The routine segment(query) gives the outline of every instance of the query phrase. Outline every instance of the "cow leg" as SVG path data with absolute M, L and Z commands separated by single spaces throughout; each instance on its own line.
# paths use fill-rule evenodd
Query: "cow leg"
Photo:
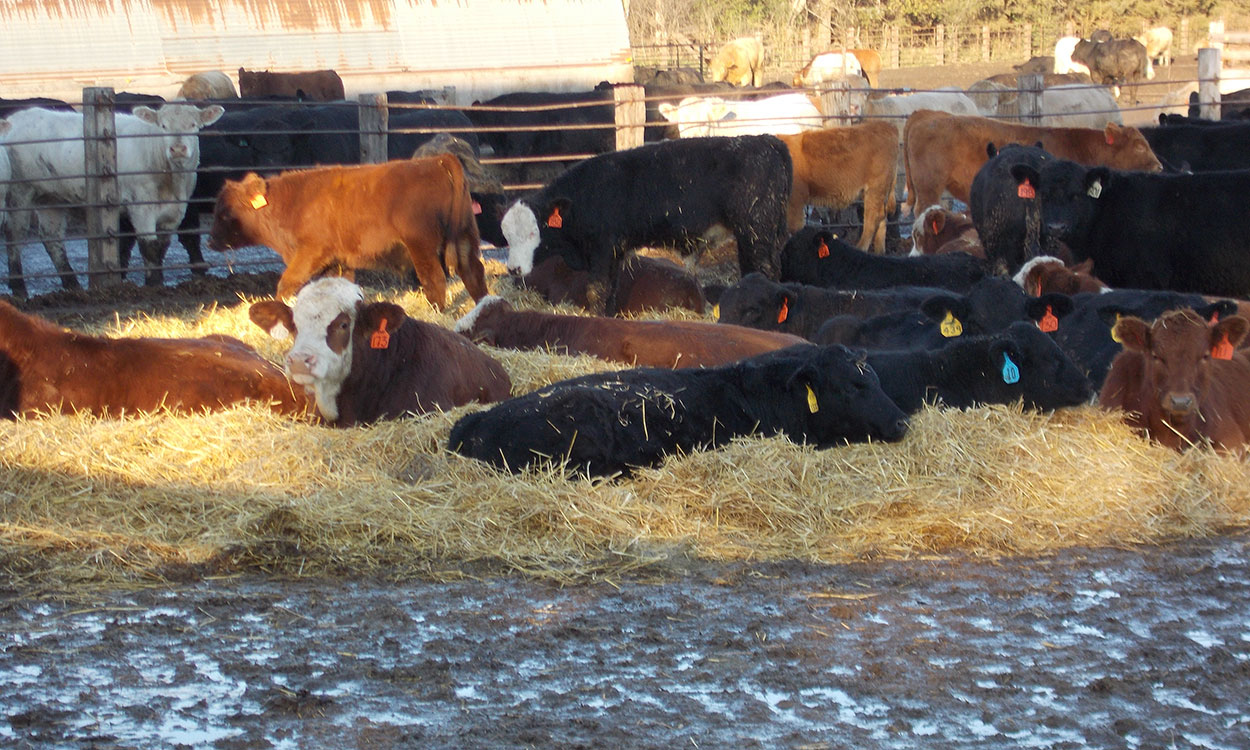
M 63 241 L 67 220 L 66 212 L 59 210 L 39 210 L 37 217 L 41 239 L 52 263 L 60 277 L 63 288 L 70 290 L 78 290 L 82 288 L 77 277 L 68 261 Z
M 447 303 L 446 292 L 447 287 L 446 274 L 437 247 L 429 246 L 424 247 L 407 245 L 407 249 L 424 294 L 431 305 L 440 310 L 444 309 Z
M 885 220 L 884 207 L 885 199 L 883 195 L 875 194 L 875 191 L 866 190 L 863 197 L 863 218 L 861 234 L 857 245 L 860 250 L 868 251 L 871 245 L 877 254 L 884 253 L 884 226 Z
M 21 241 L 10 234 L 7 238 L 8 270 L 9 276 L 9 286 L 13 296 L 20 299 L 26 299 L 28 295 L 27 288 L 24 279 L 21 255 L 22 245 Z
M 477 302 L 490 293 L 486 283 L 484 267 L 480 255 L 480 249 L 475 247 L 476 243 L 467 238 L 461 238 L 456 244 L 456 271 L 470 295 Z
M 280 300 L 294 296 L 304 284 L 308 282 L 314 275 L 326 268 L 325 258 L 331 255 L 318 248 L 311 248 L 305 247 L 296 251 L 281 275 L 276 290 L 276 297 Z
M 201 247 L 200 220 L 201 215 L 197 212 L 187 211 L 179 225 L 177 235 L 179 242 L 187 252 L 189 263 L 192 267 L 192 273 L 198 275 L 206 275 L 208 268 L 203 256 Z
M 164 284 L 163 273 L 163 263 L 169 244 L 169 234 L 162 234 L 154 237 L 140 237 L 138 241 L 139 249 L 145 265 L 145 286 L 160 286 Z

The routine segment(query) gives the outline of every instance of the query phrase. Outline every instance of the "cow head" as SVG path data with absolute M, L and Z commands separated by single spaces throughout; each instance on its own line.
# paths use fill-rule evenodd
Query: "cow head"
M 285 370 L 289 379 L 315 397 L 318 410 L 327 421 L 334 422 L 339 418 L 338 396 L 352 369 L 354 347 L 366 347 L 375 332 L 392 333 L 405 321 L 406 315 L 400 306 L 389 303 L 364 303 L 362 290 L 355 283 L 340 277 L 327 277 L 310 282 L 297 294 L 293 308 L 278 300 L 260 301 L 249 308 L 249 318 L 276 339 L 284 339 L 293 333 L 294 342 L 285 359 Z
M 210 248 L 220 251 L 230 250 L 255 244 L 253 229 L 258 218 L 268 208 L 267 187 L 266 180 L 253 172 L 238 181 L 227 180 L 219 193 L 215 204 L 208 242 Z
M 1062 242 L 1076 250 L 1085 247 L 1088 232 L 1104 201 L 1103 195 L 1115 182 L 1114 172 L 1105 167 L 1088 168 L 1068 160 L 1052 160 L 1043 167 L 1039 194 L 1046 233 L 1051 240 Z
M 201 108 L 188 104 L 170 103 L 155 109 L 143 105 L 132 110 L 135 117 L 163 131 L 162 143 L 165 156 L 174 170 L 193 171 L 198 167 L 200 157 L 198 133 L 202 128 L 217 121 L 225 111 L 219 104 Z
M 516 202 L 505 214 L 501 222 L 501 230 L 508 243 L 509 251 L 507 265 L 510 273 L 524 275 L 530 273 L 536 264 L 558 253 L 564 255 L 570 267 L 579 270 L 589 270 L 572 243 L 568 228 L 570 221 L 574 219 L 572 202 L 566 198 L 555 198 L 540 206 L 531 204 L 524 200 Z
M 1113 327 L 1113 337 L 1121 341 L 1125 350 L 1140 353 L 1142 362 L 1142 381 L 1157 401 L 1155 405 L 1173 425 L 1200 415 L 1201 398 L 1207 387 L 1213 359 L 1227 358 L 1246 335 L 1250 322 L 1238 315 L 1224 318 L 1211 325 L 1190 308 L 1167 312 L 1150 324 L 1136 317 L 1123 317 Z
M 1162 171 L 1162 165 L 1141 132 L 1135 127 L 1118 125 L 1113 122 L 1108 122 L 1104 131 L 1104 138 L 1108 148 L 1104 158 L 1100 162 L 1110 167 L 1128 171 L 1138 171 L 1157 172 Z
M 488 295 L 481 299 L 473 309 L 455 323 L 453 329 L 476 343 L 495 345 L 496 325 L 501 318 L 513 312 L 513 306 L 502 298 L 496 295 Z
M 785 286 L 769 279 L 761 273 L 754 272 L 745 276 L 722 293 L 718 305 L 720 322 L 767 330 L 791 331 L 790 319 L 792 310 L 796 307 L 796 298 Z
M 1026 322 L 1013 323 L 1003 334 L 995 337 L 989 349 L 990 361 L 988 365 L 990 372 L 1002 373 L 1001 383 L 1011 396 L 1023 398 L 1026 406 L 1039 409 L 1053 409 L 1081 404 L 1089 400 L 1093 393 L 1092 385 L 1085 373 L 1068 357 L 1054 340 L 1036 326 Z
M 794 411 L 807 416 L 800 430 L 786 430 L 793 440 L 826 447 L 845 441 L 883 440 L 892 442 L 902 439 L 907 429 L 907 416 L 883 391 L 876 373 L 867 363 L 865 352 L 836 345 L 810 346 L 801 345 L 780 351 L 779 356 L 788 356 L 790 352 L 801 358 L 785 382 L 785 398 L 790 400 Z

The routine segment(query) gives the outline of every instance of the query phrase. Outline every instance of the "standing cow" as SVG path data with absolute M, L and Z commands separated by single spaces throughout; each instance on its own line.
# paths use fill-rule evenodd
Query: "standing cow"
M 763 63 L 764 51 L 762 42 L 758 39 L 749 37 L 733 39 L 721 47 L 713 57 L 707 61 L 712 82 L 726 81 L 735 86 L 742 87 L 750 86 L 757 87 L 761 86 L 763 81 Z

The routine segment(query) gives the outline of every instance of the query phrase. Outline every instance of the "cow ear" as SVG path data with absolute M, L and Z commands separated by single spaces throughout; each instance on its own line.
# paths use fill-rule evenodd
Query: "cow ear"
M 1093 275 L 1093 259 L 1091 257 L 1071 267 L 1071 270 L 1077 273 L 1082 273 L 1090 275 Z
M 153 125 L 158 125 L 158 118 L 157 113 L 153 108 L 146 106 L 140 106 L 133 108 L 131 114 L 141 120 Z
M 816 389 L 812 385 L 819 382 L 818 377 L 819 375 L 815 368 L 809 365 L 804 365 L 791 375 L 786 384 L 786 389 L 791 395 L 808 413 L 815 414 L 819 412 L 819 406 Z
M 959 320 L 965 319 L 968 308 L 966 299 L 952 294 L 938 294 L 926 298 L 921 304 L 921 311 L 928 317 L 937 321 L 942 321 L 949 313 Z
M 249 317 L 255 324 L 277 340 L 281 340 L 296 332 L 292 309 L 286 304 L 278 300 L 265 300 L 251 304 L 249 311 Z
M 205 127 L 214 123 L 225 113 L 224 107 L 217 105 L 212 105 L 200 109 L 198 117 L 199 121 L 201 127 Z
M 1061 318 L 1071 313 L 1074 308 L 1074 303 L 1069 295 L 1058 293 L 1048 293 L 1032 298 L 1026 301 L 1026 313 L 1030 319 L 1036 322 L 1049 311 L 1057 318 Z
M 240 183 L 244 192 L 250 195 L 255 194 L 262 194 L 266 191 L 267 185 L 264 178 L 253 172 L 249 172 L 243 178 Z
M 375 332 L 392 333 L 400 326 L 407 316 L 402 307 L 393 303 L 385 302 L 376 302 L 367 304 L 360 304 L 357 311 L 356 330 L 361 331 L 363 335 L 370 336 Z
M 1150 349 L 1150 326 L 1144 321 L 1134 316 L 1125 316 L 1115 323 L 1112 329 L 1112 338 L 1121 342 L 1124 349 L 1144 353 L 1148 353 Z
M 1222 319 L 1211 328 L 1210 333 L 1211 345 L 1220 344 L 1226 335 L 1229 345 L 1235 348 L 1245 337 L 1247 332 L 1250 328 L 1250 321 L 1238 315 L 1232 315 Z
M 993 158 L 997 155 L 998 151 L 994 144 L 992 142 L 988 142 L 986 148 L 986 153 L 989 158 Z
M 1028 165 L 1020 164 L 1011 166 L 1010 173 L 1017 183 L 1018 186 L 1029 185 L 1035 189 L 1039 183 L 1040 175 L 1036 169 Z
M 928 227 L 935 235 L 941 232 L 945 225 L 946 221 L 946 214 L 942 211 L 935 211 L 928 216 Z

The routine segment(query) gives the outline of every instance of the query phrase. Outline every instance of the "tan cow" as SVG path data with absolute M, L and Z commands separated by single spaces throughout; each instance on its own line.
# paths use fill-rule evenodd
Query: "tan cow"
M 1159 172 L 1162 166 L 1139 130 L 1110 123 L 1103 130 L 1088 128 L 1035 127 L 1004 122 L 977 116 L 958 116 L 932 110 L 919 110 L 910 115 L 904 129 L 903 159 L 906 176 L 907 210 L 912 214 L 917 206 L 925 207 L 938 203 L 944 190 L 960 201 L 968 202 L 972 182 L 979 169 L 989 159 L 985 146 L 992 143 L 998 148 L 1011 143 L 1030 145 L 1040 143 L 1045 150 L 1056 156 L 1090 166 L 1105 166 L 1115 169 Z
M 789 230 L 795 231 L 804 225 L 804 206 L 809 204 L 822 205 L 837 209 L 846 207 L 862 193 L 864 205 L 864 221 L 858 247 L 866 251 L 871 243 L 876 252 L 884 252 L 886 220 L 896 207 L 895 190 L 897 175 L 898 146 L 894 127 L 885 121 L 871 121 L 860 125 L 810 131 L 793 135 L 777 135 L 787 146 L 794 166 L 792 188 L 787 217 Z
M 712 82 L 727 81 L 732 85 L 742 87 L 749 86 L 758 87 L 762 85 L 764 51 L 762 42 L 758 39 L 750 37 L 743 37 L 732 40 L 721 47 L 714 57 L 708 63 Z

